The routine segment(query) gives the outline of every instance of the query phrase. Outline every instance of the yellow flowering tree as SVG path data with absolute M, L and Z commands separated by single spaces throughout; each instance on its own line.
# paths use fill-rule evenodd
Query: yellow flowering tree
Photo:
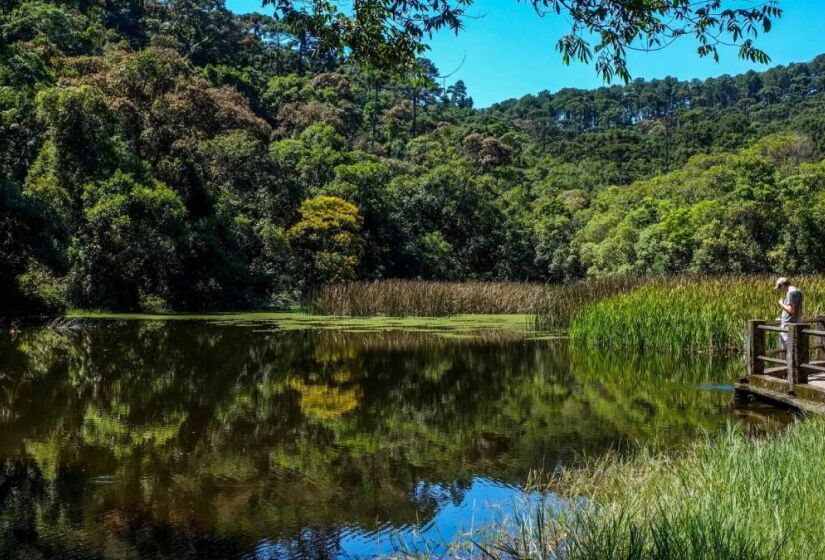
M 356 271 L 364 250 L 364 241 L 361 235 L 363 219 L 357 206 L 343 199 L 332 196 L 317 196 L 304 201 L 299 208 L 301 219 L 289 229 L 288 234 L 295 250 L 303 266 L 305 281 L 310 285 L 354 279 Z

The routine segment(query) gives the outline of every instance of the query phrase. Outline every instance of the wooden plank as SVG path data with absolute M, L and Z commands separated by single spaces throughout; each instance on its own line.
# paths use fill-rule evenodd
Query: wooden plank
M 805 363 L 806 364 L 800 364 L 800 367 L 803 368 L 819 372 L 821 372 L 825 373 L 825 367 L 817 365 Z
M 761 399 L 806 413 L 825 415 L 825 404 L 803 399 L 796 398 L 782 391 L 778 391 L 751 383 L 738 383 L 735 387 L 738 392 L 752 395 Z
M 763 324 L 757 326 L 759 330 L 765 331 L 769 331 L 783 333 L 787 333 L 789 329 L 778 326 L 775 326 Z
M 763 362 L 781 364 L 785 364 L 787 367 L 787 360 L 783 359 L 774 358 L 760 355 L 761 356 L 757 356 L 757 359 Z
M 813 351 L 812 357 L 821 358 L 825 355 L 825 337 L 821 336 L 815 341 L 819 347 Z M 815 325 L 817 330 L 825 331 L 825 317 L 820 316 L 813 319 L 812 321 Z
M 803 329 L 802 333 L 807 335 L 820 336 L 820 337 L 825 336 L 825 331 L 813 329 Z
M 775 375 L 779 373 L 783 373 L 787 372 L 787 366 L 779 366 L 781 367 L 769 368 L 765 369 L 764 371 L 764 375 Z
M 813 381 L 812 383 L 796 386 L 797 394 L 795 398 L 812 402 L 825 406 L 825 381 Z M 789 389 L 789 385 L 786 378 L 782 378 L 765 375 L 759 376 L 748 376 L 748 382 L 752 385 L 776 392 L 787 394 Z

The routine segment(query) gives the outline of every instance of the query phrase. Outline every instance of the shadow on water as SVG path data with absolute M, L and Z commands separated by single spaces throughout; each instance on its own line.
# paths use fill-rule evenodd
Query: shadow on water
M 438 535 L 444 539 L 470 524 L 488 523 L 515 499 L 532 471 L 552 472 L 585 455 L 624 449 L 637 441 L 664 447 L 681 445 L 703 432 L 718 431 L 731 421 L 743 421 L 762 431 L 782 422 L 751 407 L 734 410 L 731 390 L 712 390 L 735 379 L 741 364 L 734 360 L 692 360 L 577 352 L 558 341 L 529 341 L 516 333 L 486 332 L 474 337 L 446 338 L 419 332 L 360 332 L 260 329 L 253 325 L 136 321 L 96 323 L 86 331 L 63 333 L 48 329 L 29 331 L 13 341 L 0 341 L 0 556 L 102 558 L 342 557 L 390 552 L 393 535 L 406 541 Z

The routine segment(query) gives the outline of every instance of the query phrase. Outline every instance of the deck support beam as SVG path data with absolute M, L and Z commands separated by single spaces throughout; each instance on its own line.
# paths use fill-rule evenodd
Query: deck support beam
M 795 394 L 795 386 L 798 384 L 804 384 L 808 383 L 808 374 L 806 369 L 799 366 L 807 361 L 808 355 L 808 339 L 802 332 L 803 329 L 809 328 L 809 324 L 805 323 L 790 323 L 788 327 L 787 352 L 787 359 L 789 391 L 790 394 Z
M 758 327 L 767 323 L 761 320 L 749 320 L 747 323 L 746 348 L 747 371 L 748 375 L 762 375 L 764 372 L 764 364 L 758 357 L 765 354 L 765 342 L 766 338 L 765 331 Z
M 811 354 L 811 359 L 822 359 L 825 355 L 825 350 L 823 350 L 823 346 L 825 346 L 825 336 L 815 338 L 812 345 L 817 347 L 814 354 Z M 817 316 L 813 321 L 814 328 L 820 330 L 825 331 L 825 317 L 821 316 Z

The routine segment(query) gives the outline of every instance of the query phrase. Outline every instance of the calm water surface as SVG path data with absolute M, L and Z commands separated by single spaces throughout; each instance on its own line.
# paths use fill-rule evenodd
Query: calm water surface
M 758 431 L 777 422 L 754 408 L 734 408 L 731 384 L 741 365 L 730 361 L 690 361 L 576 352 L 559 341 L 528 340 L 514 332 L 487 332 L 461 339 L 418 332 L 347 332 L 328 330 L 280 330 L 276 324 L 221 324 L 202 322 L 96 321 L 80 332 L 32 329 L 14 340 L 0 339 L 0 558 L 316 558 L 361 557 L 391 552 L 401 542 L 414 549 L 506 516 L 516 501 L 544 499 L 521 491 L 532 471 L 554 472 L 583 454 L 594 455 L 640 442 L 677 447 L 705 431 L 720 431 L 730 422 L 743 422 Z

